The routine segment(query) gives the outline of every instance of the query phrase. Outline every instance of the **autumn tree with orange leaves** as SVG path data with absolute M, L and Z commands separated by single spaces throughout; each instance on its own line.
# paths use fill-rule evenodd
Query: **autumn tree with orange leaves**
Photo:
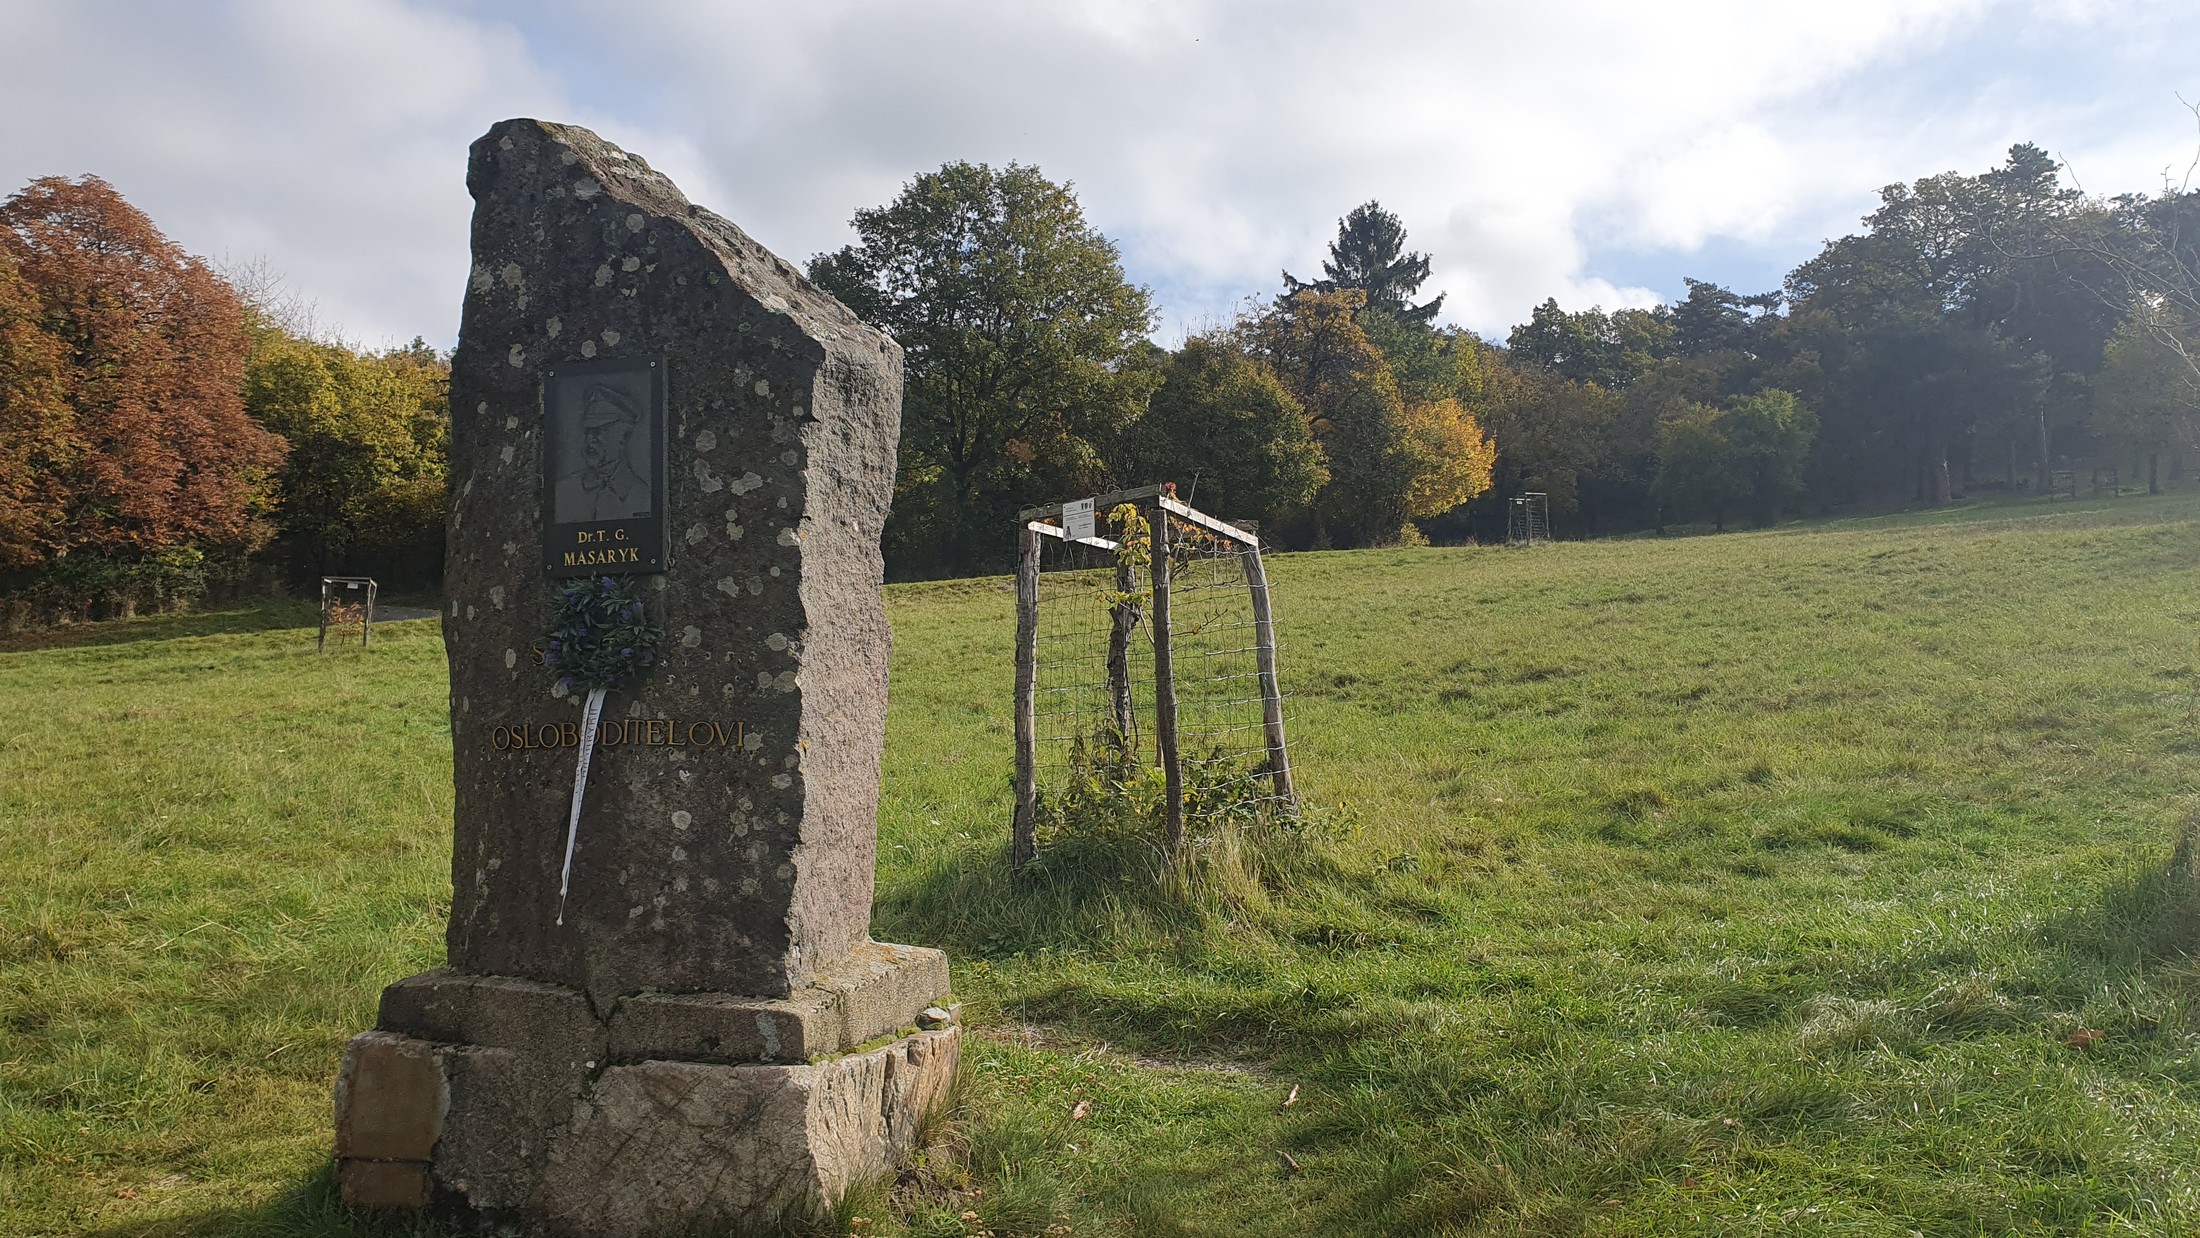
M 1384 545 L 1421 539 L 1412 521 L 1438 515 L 1488 490 L 1496 452 L 1470 409 L 1455 396 L 1406 392 L 1384 350 L 1371 339 L 1362 321 L 1369 312 L 1365 292 L 1349 288 L 1328 292 L 1303 287 L 1288 293 L 1250 329 L 1268 364 L 1285 389 L 1301 404 L 1331 480 L 1312 501 L 1314 545 Z
M 38 179 L 0 205 L 0 419 L 7 433 L 0 454 L 0 565 L 17 576 L 68 575 L 70 560 L 125 564 L 154 561 L 177 552 L 247 551 L 264 541 L 269 476 L 284 458 L 285 442 L 246 415 L 242 392 L 248 345 L 239 298 L 205 263 L 182 252 L 106 181 L 90 177 Z
M 65 495 L 60 476 L 73 455 L 61 340 L 45 329 L 39 299 L 7 252 L 0 252 L 0 570 L 34 568 L 67 542 Z

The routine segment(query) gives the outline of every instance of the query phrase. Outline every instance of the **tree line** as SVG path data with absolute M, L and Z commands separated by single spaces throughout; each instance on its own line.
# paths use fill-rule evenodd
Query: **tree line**
M 1260 521 L 1273 542 L 1300 549 L 1502 538 L 1505 498 L 1542 491 L 1562 533 L 1594 535 L 1690 524 L 1770 523 L 1786 513 L 1955 502 L 1980 489 L 2045 489 L 2058 472 L 2107 469 L 2152 490 L 2180 477 L 2200 434 L 2193 328 L 2200 315 L 2199 194 L 2183 188 L 2097 201 L 2063 186 L 2059 165 L 2036 146 L 2016 145 L 1998 168 L 1889 186 L 1859 232 L 1829 242 L 1774 290 L 1746 294 L 1692 278 L 1682 299 L 1650 308 L 1566 309 L 1547 299 L 1500 344 L 1434 323 L 1442 298 L 1414 303 L 1432 268 L 1397 217 L 1371 201 L 1342 218 L 1318 280 L 1284 275 L 1275 294 L 1169 350 L 1153 345 L 1151 295 L 1126 278 L 1114 246 L 1083 219 L 1072 191 L 1028 167 L 955 163 L 912 180 L 892 203 L 855 214 L 856 243 L 810 261 L 811 277 L 903 343 L 908 359 L 904 439 L 888 559 L 896 575 L 955 574 L 1003 567 L 1019 507 L 1161 478 L 1194 487 L 1202 507 Z
M 1685 525 L 1768 524 L 1791 512 L 1954 502 L 1979 489 L 2046 489 L 2060 471 L 2111 469 L 2151 490 L 2180 479 L 2200 435 L 2200 193 L 2185 187 L 2102 200 L 2063 186 L 2059 165 L 2036 146 L 2016 145 L 2000 167 L 1888 186 L 1859 231 L 1829 242 L 1773 290 L 1746 294 L 1694 279 L 1670 305 L 1569 310 L 1548 299 L 1500 343 L 1436 323 L 1442 297 L 1416 300 L 1433 267 L 1395 215 L 1370 201 L 1341 219 L 1318 278 L 1282 278 L 1228 321 L 1157 346 L 1153 295 L 1127 277 L 1116 246 L 1085 219 L 1073 189 L 1028 166 L 949 163 L 854 217 L 855 242 L 810 260 L 809 277 L 901 342 L 907 359 L 902 446 L 886 545 L 890 574 L 904 578 L 996 571 L 1008 562 L 1019 508 L 1161 479 L 1286 548 L 1358 547 L 1501 538 L 1504 499 L 1541 491 L 1562 534 L 1593 535 Z M 231 280 L 176 247 L 104 181 L 39 179 L 0 205 L 0 618 L 126 613 L 260 580 L 366 570 L 396 585 L 429 583 L 440 570 L 449 364 L 425 343 L 375 353 L 326 338 L 249 272 Z
M 369 353 L 316 335 L 263 286 L 245 291 L 162 235 L 150 219 L 97 177 L 40 179 L 0 204 L 0 621 L 13 625 L 177 607 L 200 597 L 345 570 L 370 571 L 401 586 L 432 582 L 440 571 L 449 361 L 420 340 L 403 349 Z
M 1544 489 L 1587 531 L 1744 515 L 1761 525 L 1784 510 L 1951 503 L 1980 488 L 2046 488 L 2057 470 L 2111 469 L 2154 490 L 2178 476 L 2200 435 L 2200 391 L 2181 351 L 2193 328 L 2130 272 L 2195 198 L 2188 192 L 2096 202 L 2060 185 L 2060 167 L 2037 146 L 2016 145 L 2003 165 L 1978 175 L 1945 174 L 1887 187 L 1861 232 L 1834 240 L 1788 275 L 1781 290 L 1745 296 L 1692 279 L 1681 302 L 1648 310 L 1566 312 L 1549 300 L 1507 340 L 1510 366 L 1541 391 L 1543 420 L 1570 423 L 1563 450 L 1513 452 L 1505 482 Z
M 1157 320 L 1150 292 L 1127 279 L 1115 246 L 1085 220 L 1072 190 L 1028 166 L 954 163 L 912 180 L 892 203 L 855 214 L 857 242 L 810 260 L 810 278 L 902 343 L 907 363 L 897 498 L 884 537 L 892 575 L 956 575 L 1001 568 L 1012 547 L 1019 508 L 1156 480 L 1171 480 L 1203 508 L 1259 522 L 1281 541 L 1300 546 L 1363 546 L 1422 540 L 1416 521 L 1435 519 L 1488 491 L 1498 454 L 1480 420 L 1490 352 L 1469 334 L 1430 326 L 1438 305 L 1410 303 L 1430 271 L 1426 256 L 1405 251 L 1403 226 L 1373 202 L 1345 218 L 1319 280 L 1290 277 L 1272 302 L 1166 349 L 1148 339 Z

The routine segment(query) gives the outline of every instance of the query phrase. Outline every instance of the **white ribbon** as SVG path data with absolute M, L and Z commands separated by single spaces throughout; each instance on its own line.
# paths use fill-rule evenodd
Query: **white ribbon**
M 590 690 L 585 704 L 580 732 L 578 760 L 572 795 L 568 834 L 561 874 L 560 901 L 557 924 L 562 926 L 571 866 L 577 839 L 577 829 L 581 814 L 584 794 L 606 689 L 599 687 Z

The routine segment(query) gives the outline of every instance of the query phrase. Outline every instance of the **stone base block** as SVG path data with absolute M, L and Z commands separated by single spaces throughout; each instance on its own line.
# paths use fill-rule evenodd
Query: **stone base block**
M 425 1162 L 339 1159 L 337 1163 L 341 1196 L 350 1207 L 365 1209 L 421 1209 L 430 1204 L 429 1167 Z
M 959 1059 L 961 1029 L 931 1005 L 946 1004 L 946 958 L 939 952 L 870 942 L 807 988 L 780 999 L 717 994 L 634 994 L 598 1011 L 581 992 L 550 984 L 440 970 L 408 978 L 384 991 L 379 1029 L 356 1037 L 347 1047 L 336 1091 L 336 1156 L 344 1200 L 361 1208 L 431 1208 L 459 1219 L 509 1221 L 528 1234 L 622 1236 L 761 1225 L 836 1198 L 855 1182 L 893 1172 L 919 1142 L 924 1124 L 947 1100 Z
M 608 1069 L 551 1149 L 536 1212 L 554 1232 L 595 1235 L 659 1234 L 731 1224 L 759 1225 L 836 1199 L 855 1183 L 893 1173 L 919 1144 L 924 1122 L 947 1100 L 959 1056 L 960 1028 L 914 1034 L 877 1049 L 816 1064 L 729 1066 L 682 1062 L 647 1062 Z
M 962 1029 L 952 1026 L 908 1035 L 868 1051 L 812 1063 L 735 1065 L 657 1060 L 610 1067 L 571 1090 L 554 1063 L 544 1066 L 516 1050 L 435 1044 L 372 1031 L 347 1046 L 337 1113 L 339 1183 L 347 1205 L 364 1208 L 432 1208 L 457 1220 L 514 1222 L 525 1232 L 567 1238 L 649 1238 L 664 1234 L 767 1226 L 792 1214 L 823 1207 L 861 1181 L 894 1173 L 922 1142 L 925 1125 L 949 1100 L 959 1061 Z M 418 1150 L 426 1142 L 428 1159 L 376 1158 L 361 1153 Z M 409 1067 L 424 1060 L 435 1068 L 427 1074 Z M 407 1069 L 381 1069 L 395 1059 Z
M 650 1060 L 722 1062 L 797 1062 L 839 1053 L 919 1024 L 921 1012 L 947 995 L 950 976 L 943 951 L 868 941 L 819 973 L 813 983 L 784 997 L 758 997 L 716 993 L 643 993 L 621 997 L 599 1011 L 580 990 L 538 982 L 437 969 L 390 985 L 382 1000 L 378 1029 L 426 1040 L 505 1048 L 554 1046 L 569 1061 L 624 1064 Z
M 427 1162 L 440 1133 L 450 1100 L 445 1075 L 435 1044 L 378 1031 L 357 1036 L 346 1049 L 335 1090 L 336 1108 L 347 1117 L 337 1128 L 334 1151 L 339 1160 Z

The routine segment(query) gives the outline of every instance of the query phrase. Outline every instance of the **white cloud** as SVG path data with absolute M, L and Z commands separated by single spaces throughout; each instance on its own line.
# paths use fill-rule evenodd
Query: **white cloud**
M 91 170 L 106 175 L 191 249 L 246 258 L 264 252 L 334 320 L 364 339 L 451 338 L 465 263 L 464 147 L 496 118 L 529 113 L 576 121 L 634 149 L 792 260 L 844 242 L 852 210 L 888 200 L 908 177 L 950 159 L 1024 160 L 1077 184 L 1090 216 L 1123 246 L 1132 277 L 1156 287 L 1172 334 L 1317 267 L 1338 215 L 1373 196 L 1403 216 L 1454 321 L 1500 335 L 1536 302 L 1643 304 L 1674 292 L 1615 277 L 1628 258 L 1735 244 L 1801 257 L 1852 222 L 1882 182 L 1991 162 L 2008 141 L 2031 137 L 2074 159 L 2094 189 L 2141 188 L 2193 138 L 2174 102 L 2173 28 L 2192 32 L 2192 19 L 2155 0 L 2063 0 L 2032 7 L 1996 0 L 1848 0 L 1844 3 L 1324 3 L 1319 0 L 928 0 L 813 0 L 805 4 L 580 1 L 446 5 L 375 0 L 298 4 L 229 2 L 0 6 L 0 31 L 14 50 L 0 94 L 11 140 L 0 148 L 0 181 Z
M 5 16 L 11 66 L 0 85 L 11 140 L 0 151 L 0 176 L 17 185 L 37 175 L 95 173 L 107 178 L 181 244 L 220 262 L 268 257 L 327 319 L 368 338 L 448 335 L 465 271 L 467 200 L 462 183 L 466 143 L 484 127 L 493 99 L 510 99 L 545 110 L 565 106 L 559 84 L 530 65 L 516 31 L 382 0 L 340 3 L 202 5 L 16 5 Z

